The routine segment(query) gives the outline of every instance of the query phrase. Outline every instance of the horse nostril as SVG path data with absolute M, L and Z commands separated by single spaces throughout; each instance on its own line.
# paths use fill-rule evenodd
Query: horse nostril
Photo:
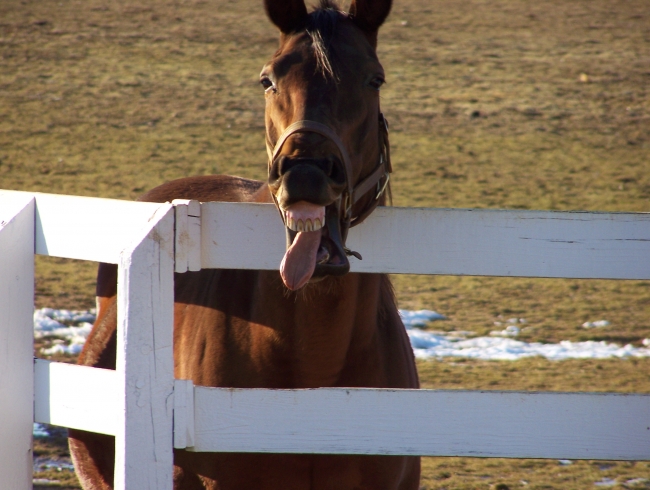
M 327 159 L 328 164 L 327 169 L 327 176 L 334 182 L 338 184 L 345 184 L 346 178 L 345 170 L 343 162 L 336 156 L 332 156 Z
M 325 174 L 329 177 L 332 177 L 333 175 L 335 164 L 334 158 L 335 157 L 331 156 L 326 160 L 324 170 Z
M 286 156 L 280 156 L 277 160 L 277 164 L 273 166 L 275 172 L 275 178 L 278 178 L 284 174 L 289 171 L 289 169 L 293 166 L 290 158 Z

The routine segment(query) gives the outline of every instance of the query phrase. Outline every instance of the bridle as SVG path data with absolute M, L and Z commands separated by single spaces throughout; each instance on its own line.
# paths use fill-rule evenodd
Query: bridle
M 309 132 L 320 134 L 335 144 L 343 161 L 345 174 L 346 188 L 339 198 L 338 205 L 341 215 L 341 231 L 344 242 L 346 240 L 348 229 L 361 223 L 370 215 L 379 204 L 381 196 L 386 192 L 392 170 L 390 158 L 390 149 L 388 137 L 388 123 L 380 111 L 379 118 L 379 160 L 374 170 L 359 182 L 353 185 L 351 179 L 353 172 L 351 159 L 340 138 L 329 126 L 315 121 L 307 120 L 301 120 L 293 123 L 284 130 L 272 150 L 267 139 L 267 152 L 269 156 L 269 171 L 287 139 L 294 134 Z M 363 209 L 354 216 L 352 214 L 352 208 L 360 199 L 374 189 L 375 195 Z M 275 196 L 271 193 L 277 208 L 279 206 Z M 280 212 L 284 221 L 284 214 Z

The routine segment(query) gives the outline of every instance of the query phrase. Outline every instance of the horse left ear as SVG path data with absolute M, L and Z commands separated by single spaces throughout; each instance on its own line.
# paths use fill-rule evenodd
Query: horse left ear
M 350 7 L 350 13 L 356 25 L 364 31 L 376 38 L 376 34 L 379 28 L 383 23 L 389 14 L 392 6 L 392 0 L 352 0 Z
M 305 26 L 308 15 L 304 0 L 264 0 L 264 4 L 266 12 L 270 20 L 280 29 L 282 33 L 287 34 L 298 31 Z

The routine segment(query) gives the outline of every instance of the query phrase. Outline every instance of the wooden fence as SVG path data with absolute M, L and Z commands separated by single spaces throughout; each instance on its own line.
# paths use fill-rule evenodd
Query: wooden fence
M 10 489 L 31 488 L 32 470 L 31 438 L 33 421 L 115 435 L 116 452 L 116 489 L 172 489 L 173 447 L 199 451 L 372 454 L 579 459 L 650 460 L 650 394 L 548 393 L 442 390 L 328 389 L 302 390 L 223 389 L 194 386 L 190 380 L 174 380 L 172 342 L 173 314 L 173 273 L 204 268 L 276 269 L 284 252 L 284 231 L 272 205 L 183 202 L 156 204 L 0 190 L 0 421 L 0 481 Z M 650 214 L 525 211 L 378 208 L 366 222 L 350 231 L 348 246 L 363 253 L 362 263 L 351 257 L 351 271 L 429 274 L 623 279 L 650 279 Z M 34 254 L 118 264 L 118 347 L 116 372 L 33 359 Z

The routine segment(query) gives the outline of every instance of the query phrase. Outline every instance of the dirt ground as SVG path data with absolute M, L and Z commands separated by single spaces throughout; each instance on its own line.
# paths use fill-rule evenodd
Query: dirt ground
M 392 180 L 395 206 L 650 211 L 650 11 L 647 0 L 462 0 L 399 0 L 380 34 L 379 51 L 389 82 L 382 91 L 382 108 L 390 122 L 395 174 Z M 262 89 L 258 83 L 258 72 L 277 46 L 277 31 L 265 18 L 260 1 L 194 0 L 5 0 L 0 3 L 0 188 L 130 199 L 164 181 L 188 175 L 224 173 L 262 179 L 266 172 Z M 488 332 L 500 318 L 525 317 L 529 326 L 522 341 L 605 340 L 638 345 L 650 335 L 650 281 L 600 281 L 459 277 L 394 276 L 401 308 L 433 308 L 450 318 L 435 329 Z M 650 392 L 648 361 L 582 361 L 559 363 L 539 360 L 509 363 L 431 361 L 419 364 L 424 386 L 475 389 L 535 389 Z M 591 488 L 597 482 L 617 488 L 650 488 L 650 468 L 646 462 L 626 463 L 483 460 L 463 458 L 426 458 L 423 488 Z M 92 307 L 95 264 L 38 257 L 37 306 L 80 309 Z M 582 323 L 604 319 L 612 324 L 606 329 L 584 330 Z

